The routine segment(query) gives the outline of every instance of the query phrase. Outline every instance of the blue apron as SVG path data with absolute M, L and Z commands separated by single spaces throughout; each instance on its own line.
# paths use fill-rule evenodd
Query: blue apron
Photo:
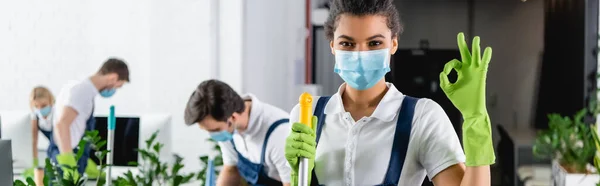
M 52 137 L 52 130 L 47 131 L 40 128 L 40 124 L 39 120 L 40 120 L 39 116 L 36 115 L 37 123 L 38 130 L 50 141 Z
M 80 175 L 83 175 L 84 172 L 89 158 L 90 150 L 90 143 L 85 143 L 83 154 L 77 162 L 78 169 L 77 167 L 77 169 Z M 56 159 L 56 156 L 60 154 L 59 148 L 54 140 L 54 138 L 51 138 L 50 143 L 47 154 L 49 158 L 51 158 L 52 162 L 58 165 L 58 163 Z M 85 130 L 87 131 L 91 131 L 95 129 L 95 119 L 93 116 L 94 111 L 92 108 L 92 111 L 87 121 L 86 122 L 86 126 Z M 78 147 L 74 147 L 73 151 L 76 155 Z M 58 169 L 60 175 L 62 175 L 62 170 Z M 81 140 L 82 140 L 85 135 L 85 132 L 84 135 Z
M 282 185 L 282 183 L 269 177 L 263 169 L 265 162 L 265 153 L 268 140 L 271 134 L 275 128 L 284 123 L 288 123 L 290 121 L 287 119 L 281 119 L 272 124 L 269 128 L 267 132 L 263 143 L 261 155 L 261 159 L 259 164 L 256 164 L 247 159 L 238 152 L 234 142 L 231 139 L 234 149 L 238 155 L 238 160 L 237 167 L 240 174 L 246 181 L 249 185 L 260 186 Z
M 377 186 L 394 186 L 398 184 L 407 151 L 410 135 L 415 106 L 418 100 L 417 98 L 406 96 L 405 97 L 400 108 L 398 119 L 396 125 L 393 144 L 389 164 L 383 182 Z M 316 141 L 318 145 L 322 129 L 324 125 L 326 114 L 324 114 L 324 109 L 330 97 L 320 97 L 315 108 L 314 115 L 318 117 L 318 122 L 316 132 Z M 319 184 L 314 168 L 312 172 L 311 186 L 318 186 Z

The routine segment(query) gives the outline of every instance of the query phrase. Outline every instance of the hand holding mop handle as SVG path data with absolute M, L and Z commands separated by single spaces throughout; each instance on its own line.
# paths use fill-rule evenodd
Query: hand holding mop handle
M 115 107 L 111 105 L 109 114 L 107 127 L 108 129 L 108 137 L 107 144 L 108 142 L 107 149 L 108 151 L 106 163 L 108 166 L 107 165 L 106 182 L 106 186 L 111 186 L 112 182 L 111 177 L 111 169 L 113 162 L 113 155 L 112 151 L 114 146 L 114 132 L 116 125 L 115 111 Z
M 299 105 L 300 109 L 299 118 L 299 122 L 306 125 L 311 128 L 312 128 L 313 123 L 312 122 L 312 97 L 313 96 L 308 93 L 304 92 L 299 98 Z M 298 186 L 307 186 L 309 185 L 308 181 L 309 175 L 309 160 L 306 158 L 300 158 L 299 162 L 298 175 Z

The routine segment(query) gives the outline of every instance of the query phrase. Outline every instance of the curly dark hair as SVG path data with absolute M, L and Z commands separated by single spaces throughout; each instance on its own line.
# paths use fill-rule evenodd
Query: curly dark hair
M 392 33 L 392 37 L 398 36 L 402 33 L 403 29 L 403 25 L 401 23 L 400 15 L 393 2 L 393 0 L 331 0 L 330 5 L 329 15 L 327 20 L 325 23 L 325 31 L 327 39 L 333 40 L 334 31 L 336 30 L 337 26 L 337 22 L 342 14 L 348 14 L 356 16 L 373 15 L 379 15 L 383 16 L 387 18 L 387 25 Z
M 202 120 L 210 115 L 217 121 L 225 121 L 235 113 L 243 113 L 245 106 L 243 99 L 227 84 L 218 80 L 211 79 L 201 83 L 191 95 L 185 109 L 184 120 L 187 125 L 191 125 Z

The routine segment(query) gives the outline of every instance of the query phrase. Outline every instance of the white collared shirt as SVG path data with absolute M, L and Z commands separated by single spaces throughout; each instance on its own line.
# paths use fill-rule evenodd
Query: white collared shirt
M 53 119 L 53 126 L 57 125 L 63 114 L 65 106 L 70 107 L 76 111 L 77 115 L 72 122 L 70 126 L 71 145 L 72 149 L 76 148 L 83 136 L 87 125 L 87 121 L 91 116 L 94 106 L 94 97 L 100 93 L 88 77 L 85 80 L 76 82 L 72 81 L 63 86 L 56 100 L 54 111 L 55 116 Z
M 250 112 L 248 128 L 242 134 L 236 133 L 233 136 L 233 140 L 239 153 L 247 159 L 254 163 L 260 163 L 263 144 L 267 131 L 272 124 L 281 119 L 287 119 L 290 114 L 283 110 L 269 104 L 261 102 L 253 94 L 248 94 L 241 97 L 245 100 L 252 100 L 252 104 Z M 264 170 L 270 178 L 277 180 L 283 183 L 289 183 L 290 179 L 291 169 L 284 155 L 285 141 L 289 133 L 290 123 L 284 123 L 273 130 L 268 140 L 265 155 L 265 161 Z M 230 165 L 235 166 L 238 161 L 238 156 L 231 143 L 232 142 L 219 142 L 221 149 L 224 165 Z
M 346 84 L 341 85 L 337 93 L 332 96 L 325 107 L 324 111 L 326 118 L 317 148 L 315 159 L 315 171 L 320 185 L 377 185 L 383 182 L 388 166 L 391 153 L 397 118 L 399 109 L 405 96 L 391 84 L 387 83 L 389 89 L 370 117 L 364 117 L 355 122 L 350 113 L 345 111 L 341 98 Z M 419 99 L 415 107 L 411 133 L 408 149 L 398 184 L 408 186 L 421 185 L 426 175 L 431 179 L 441 171 L 451 166 L 466 160 L 457 135 L 449 119 L 442 108 L 436 103 L 429 99 Z M 299 106 L 297 104 L 291 112 L 290 122 L 298 121 Z M 319 97 L 314 96 L 313 101 L 313 111 Z

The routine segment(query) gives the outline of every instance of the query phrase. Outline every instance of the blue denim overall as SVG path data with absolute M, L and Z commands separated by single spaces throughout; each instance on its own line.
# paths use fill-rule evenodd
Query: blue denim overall
M 83 175 L 84 172 L 88 162 L 88 160 L 90 156 L 90 144 L 86 143 L 84 147 L 83 155 L 81 157 L 77 162 L 77 163 L 79 175 Z M 51 138 L 50 143 L 47 154 L 50 159 L 51 157 L 52 162 L 58 165 L 58 163 L 56 159 L 56 156 L 60 154 L 60 152 L 54 138 Z M 94 111 L 92 108 L 92 111 L 87 121 L 86 122 L 86 126 L 85 130 L 87 131 L 91 131 L 95 129 L 95 119 L 93 116 Z M 76 155 L 77 153 L 78 147 L 74 147 L 73 151 Z M 63 170 L 59 169 L 58 170 L 61 176 L 62 175 L 62 171 Z M 83 140 L 83 136 L 82 139 L 80 140 Z M 84 135 L 85 137 L 85 132 Z
M 405 96 L 400 109 L 395 131 L 393 144 L 390 159 L 385 177 L 381 184 L 376 185 L 378 186 L 394 186 L 398 184 L 407 151 L 410 135 L 415 106 L 418 100 L 417 98 Z M 326 114 L 324 114 L 324 109 L 330 97 L 320 97 L 315 108 L 314 115 L 318 117 L 318 122 L 316 132 L 316 141 L 318 145 L 322 129 L 324 125 Z M 312 172 L 311 186 L 318 186 L 319 184 L 314 168 Z
M 268 140 L 271 134 L 275 128 L 284 123 L 288 123 L 290 119 L 281 119 L 272 124 L 269 128 L 265 136 L 263 143 L 261 155 L 261 159 L 259 164 L 255 164 L 240 154 L 237 149 L 232 139 L 231 142 L 234 148 L 238 155 L 238 160 L 237 167 L 240 174 L 246 181 L 250 185 L 257 186 L 261 186 L 282 185 L 282 183 L 269 177 L 264 170 L 265 158 L 265 153 L 267 145 Z
M 52 140 L 52 129 L 48 131 L 44 130 L 40 127 L 40 119 L 38 115 L 36 115 L 37 125 L 39 131 L 42 132 L 42 133 L 49 141 Z

